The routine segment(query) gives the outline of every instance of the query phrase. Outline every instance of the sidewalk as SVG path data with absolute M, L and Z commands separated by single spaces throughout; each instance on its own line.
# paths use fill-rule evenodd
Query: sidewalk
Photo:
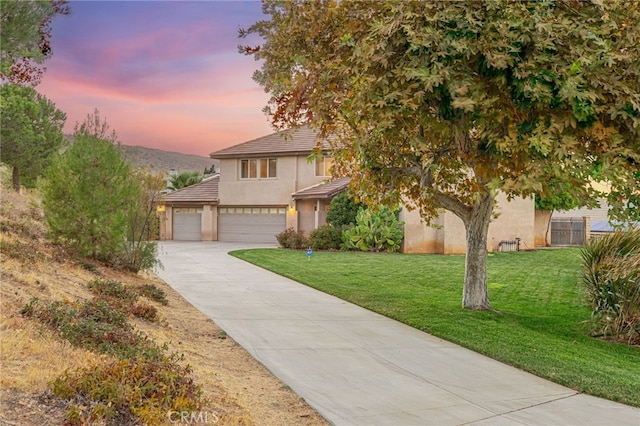
M 640 409 L 585 395 L 547 381 L 310 288 L 227 255 L 228 251 L 249 246 L 231 243 L 179 242 L 162 242 L 159 249 L 164 269 L 157 274 L 210 318 L 238 343 L 328 420 L 337 425 L 581 425 L 621 425 L 640 426 Z

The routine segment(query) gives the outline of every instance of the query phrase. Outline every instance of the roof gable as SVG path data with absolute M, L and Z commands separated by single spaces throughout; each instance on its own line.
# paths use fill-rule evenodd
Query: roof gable
M 218 159 L 248 157 L 255 157 L 269 155 L 275 156 L 292 155 L 307 155 L 318 145 L 324 149 L 330 149 L 327 142 L 318 138 L 316 131 L 311 129 L 307 126 L 275 133 L 242 143 L 211 153 L 210 157 L 214 159 Z
M 217 175 L 205 179 L 199 183 L 169 193 L 164 196 L 163 201 L 168 203 L 185 202 L 212 202 L 217 203 L 219 200 L 219 194 L 218 190 L 219 182 L 219 175 Z

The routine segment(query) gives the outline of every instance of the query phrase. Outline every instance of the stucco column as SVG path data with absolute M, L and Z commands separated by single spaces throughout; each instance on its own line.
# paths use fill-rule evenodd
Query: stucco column
M 314 229 L 318 229 L 319 228 L 320 218 L 319 216 L 320 212 L 320 201 L 319 198 L 316 202 L 316 205 L 314 213 Z
M 202 241 L 212 241 L 213 216 L 212 213 L 211 205 L 203 205 L 202 213 L 201 218 L 201 237 Z
M 172 206 L 165 206 L 164 219 L 164 227 L 160 226 L 165 229 L 164 238 L 166 240 L 173 240 L 173 226 L 172 222 L 173 214 L 173 210 Z
M 583 216 L 584 223 L 585 229 L 585 240 L 584 242 L 585 244 L 589 242 L 591 238 L 590 223 L 590 216 Z

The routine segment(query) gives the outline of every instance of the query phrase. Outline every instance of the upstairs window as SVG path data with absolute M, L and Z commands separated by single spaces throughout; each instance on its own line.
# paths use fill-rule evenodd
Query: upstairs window
M 331 176 L 331 170 L 334 161 L 332 157 L 323 157 L 315 159 L 315 176 L 322 177 L 327 176 Z
M 277 174 L 277 158 L 261 158 L 259 159 L 248 159 L 240 160 L 240 179 L 263 179 L 276 178 Z

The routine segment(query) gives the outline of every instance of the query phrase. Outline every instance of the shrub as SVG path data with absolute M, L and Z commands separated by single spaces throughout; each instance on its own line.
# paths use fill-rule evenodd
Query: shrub
M 66 372 L 52 382 L 53 394 L 72 402 L 67 412 L 66 424 L 90 424 L 94 423 L 119 424 L 165 424 L 168 411 L 194 411 L 200 409 L 204 403 L 201 387 L 193 382 L 191 367 L 179 365 L 177 357 L 164 357 L 158 360 L 140 359 L 128 359 L 115 361 L 104 365 L 90 365 L 86 367 Z
M 95 295 L 110 296 L 130 303 L 137 301 L 138 295 L 119 281 L 111 280 L 97 280 L 90 282 L 87 286 Z
M 326 221 L 336 228 L 341 229 L 351 226 L 356 223 L 357 214 L 360 209 L 365 207 L 363 205 L 355 202 L 350 196 L 348 191 L 343 191 L 331 200 L 329 210 L 327 213 Z
M 384 206 L 376 211 L 369 209 L 361 209 L 358 213 L 355 226 L 351 229 L 345 230 L 343 236 L 345 248 L 366 251 L 373 251 L 378 252 L 383 251 L 394 252 L 399 250 L 404 233 L 403 228 L 405 222 L 399 222 L 397 218 L 397 213 L 392 211 L 388 207 Z
M 130 309 L 131 314 L 139 318 L 141 318 L 151 322 L 154 322 L 158 321 L 158 313 L 157 309 L 153 306 L 147 303 L 143 302 L 139 302 L 132 305 Z
M 297 249 L 302 249 L 307 247 L 308 241 L 303 232 L 301 231 L 296 231 L 292 228 L 289 228 L 284 231 L 276 235 L 277 240 L 282 248 Z
M 114 255 L 109 259 L 109 263 L 116 268 L 124 269 L 129 271 L 136 272 L 147 270 L 152 270 L 157 267 L 161 267 L 162 265 L 158 257 L 158 247 L 156 242 L 150 241 L 127 241 L 123 250 Z
M 318 250 L 324 250 L 339 249 L 342 243 L 342 232 L 333 226 L 325 225 L 311 232 L 308 241 L 308 245 L 312 248 Z
M 164 305 L 168 305 L 169 301 L 166 297 L 166 292 L 152 284 L 146 284 L 137 288 L 137 292 L 141 295 L 151 300 L 155 301 Z
M 43 305 L 34 297 L 22 310 L 22 315 L 36 319 L 58 333 L 73 345 L 98 352 L 112 355 L 122 359 L 140 357 L 155 359 L 161 358 L 166 350 L 166 346 L 159 346 L 152 340 L 142 333 L 134 330 L 132 326 L 128 323 L 126 315 L 121 311 L 113 308 L 103 300 L 86 301 L 82 302 L 56 301 Z
M 625 232 L 616 232 L 600 239 L 592 241 L 581 250 L 583 267 L 582 280 L 587 290 L 587 295 L 592 308 L 592 334 L 626 340 L 629 344 L 640 344 L 640 230 Z

